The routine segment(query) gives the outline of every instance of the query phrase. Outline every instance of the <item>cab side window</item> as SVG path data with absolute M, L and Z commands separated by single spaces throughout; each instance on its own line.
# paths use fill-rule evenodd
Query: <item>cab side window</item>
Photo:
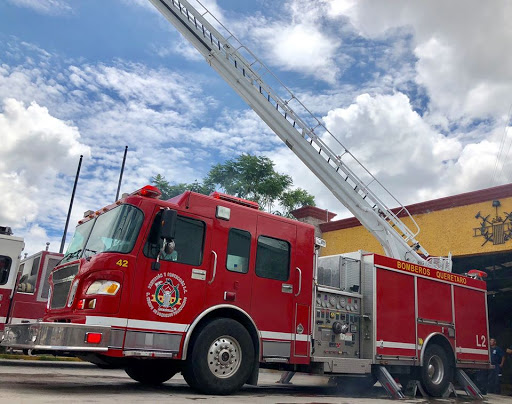
M 205 229 L 205 223 L 199 220 L 194 219 L 182 216 L 178 216 L 176 225 L 175 242 L 175 250 L 170 254 L 162 253 L 160 257 L 161 261 L 173 261 L 179 263 L 198 266 L 202 264 Z M 159 252 L 162 247 L 163 240 L 160 238 L 159 233 L 161 218 L 161 211 L 155 217 L 148 239 L 144 247 L 144 253 L 147 257 L 156 259 Z
M 0 285 L 5 285 L 7 282 L 9 275 L 10 270 L 12 263 L 12 261 L 10 257 L 2 255 L 0 255 Z
M 258 240 L 256 260 L 256 267 L 255 271 L 257 276 L 270 279 L 285 281 L 289 279 L 290 251 L 290 246 L 288 242 L 283 240 L 259 235 Z
M 251 235 L 249 232 L 235 228 L 231 228 L 229 232 L 228 240 L 226 264 L 227 270 L 240 273 L 247 273 L 249 264 L 251 240 Z
M 33 294 L 35 290 L 35 286 L 39 269 L 39 267 L 41 256 L 34 258 L 31 263 L 27 262 L 28 266 L 25 266 L 25 263 L 20 266 L 20 271 L 23 271 L 19 281 L 17 290 L 18 292 L 27 293 Z

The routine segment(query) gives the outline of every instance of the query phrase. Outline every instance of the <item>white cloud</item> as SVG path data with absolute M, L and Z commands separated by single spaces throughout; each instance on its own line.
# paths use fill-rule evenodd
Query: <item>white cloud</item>
M 331 16 L 342 15 L 348 17 L 359 32 L 372 38 L 384 36 L 389 30 L 397 28 L 408 28 L 413 34 L 416 45 L 414 53 L 418 57 L 416 82 L 426 87 L 430 100 L 430 106 L 433 113 L 441 113 L 452 119 L 464 119 L 496 117 L 508 110 L 512 88 L 512 54 L 509 50 L 509 45 L 512 41 L 512 31 L 509 23 L 512 16 L 512 3 L 506 0 L 500 0 L 484 3 L 478 0 L 414 2 L 403 0 L 376 2 L 364 0 L 358 1 L 335 1 L 331 9 Z
M 334 83 L 340 71 L 334 61 L 337 45 L 319 30 L 318 26 L 314 22 L 295 23 L 291 21 L 287 24 L 279 21 L 269 25 L 255 27 L 251 30 L 253 35 L 260 45 L 269 49 L 271 55 L 266 57 L 272 64 L 286 70 L 297 71 L 312 76 L 330 83 Z
M 13 227 L 22 227 L 35 220 L 46 221 L 48 212 L 53 212 L 52 202 L 58 196 L 51 193 L 61 186 L 62 175 L 72 175 L 80 154 L 89 155 L 89 148 L 80 142 L 80 136 L 77 128 L 50 115 L 47 109 L 34 102 L 27 107 L 21 102 L 11 98 L 4 99 L 0 114 L 0 128 L 3 143 L 0 152 L 0 189 L 2 189 L 2 197 L 0 201 L 0 222 Z
M 7 0 L 11 3 L 20 7 L 28 8 L 33 10 L 42 14 L 56 15 L 68 13 L 72 11 L 72 8 L 66 0 Z
M 481 140 L 482 134 L 472 134 L 477 140 L 470 142 L 465 141 L 464 137 L 453 135 L 449 136 L 442 134 L 435 130 L 420 116 L 412 109 L 408 97 L 401 93 L 390 95 L 379 95 L 372 97 L 366 94 L 357 97 L 354 103 L 347 107 L 332 110 L 324 119 L 327 127 L 364 166 L 368 168 L 387 189 L 403 204 L 408 204 L 483 188 L 489 187 L 493 172 L 501 134 L 500 129 L 489 134 L 489 139 Z M 292 176 L 294 185 L 306 189 L 316 197 L 317 206 L 333 211 L 344 217 L 349 215 L 322 183 L 288 150 L 280 149 L 268 154 L 276 163 L 276 169 Z M 370 188 L 392 209 L 397 204 L 373 184 Z M 364 181 L 368 180 L 357 168 L 357 162 L 345 156 L 343 160 Z M 342 152 L 342 147 L 325 137 L 325 140 L 335 152 Z M 507 163 L 504 172 L 512 172 L 512 164 Z

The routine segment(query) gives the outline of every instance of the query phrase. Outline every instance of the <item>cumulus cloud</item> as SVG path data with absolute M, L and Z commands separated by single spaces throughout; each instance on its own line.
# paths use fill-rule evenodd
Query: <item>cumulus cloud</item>
M 403 204 L 408 204 L 488 187 L 495 165 L 501 133 L 497 130 L 491 133 L 488 138 L 469 142 L 464 141 L 464 137 L 453 134 L 449 136 L 434 129 L 413 109 L 407 96 L 401 93 L 390 95 L 380 95 L 372 96 L 365 94 L 358 96 L 352 104 L 345 108 L 332 109 L 324 118 L 327 127 L 343 144 L 350 153 L 376 176 L 379 181 Z M 278 169 L 292 176 L 295 185 L 306 189 L 316 197 L 317 206 L 336 212 L 342 217 L 348 215 L 339 201 L 334 198 L 323 184 L 312 175 L 302 162 L 286 149 L 282 149 L 268 153 L 275 162 Z M 366 184 L 371 180 L 349 155 L 344 155 L 343 160 Z M 374 183 L 370 187 L 391 209 L 397 205 L 396 201 L 386 195 L 378 185 Z M 342 154 L 345 149 L 326 134 L 324 141 L 337 153 Z M 510 172 L 511 164 L 507 163 L 505 168 Z
M 3 101 L 0 114 L 0 131 L 3 143 L 0 152 L 0 189 L 2 189 L 2 197 L 0 201 L 0 222 L 16 226 L 26 225 L 35 219 L 43 206 L 42 201 L 49 196 L 47 192 L 58 186 L 59 176 L 71 174 L 81 154 L 89 155 L 89 148 L 80 142 L 80 136 L 77 128 L 50 115 L 47 109 L 34 102 L 28 106 L 17 100 L 10 98 Z
M 381 37 L 392 29 L 403 28 L 412 32 L 415 45 L 414 53 L 417 58 L 417 68 L 416 81 L 427 89 L 433 114 L 441 113 L 453 119 L 496 117 L 508 110 L 512 88 L 512 56 L 507 46 L 512 40 L 512 33 L 509 22 L 512 15 L 512 4 L 505 0 L 498 0 L 484 5 L 478 0 L 459 2 L 432 1 L 428 2 L 412 2 L 405 0 L 398 0 L 383 2 L 340 0 L 331 3 L 331 18 L 338 16 L 348 17 L 353 25 L 362 35 L 373 38 Z
M 28 8 L 42 14 L 56 15 L 68 13 L 72 11 L 72 8 L 66 0 L 7 0 L 11 3 L 20 7 Z

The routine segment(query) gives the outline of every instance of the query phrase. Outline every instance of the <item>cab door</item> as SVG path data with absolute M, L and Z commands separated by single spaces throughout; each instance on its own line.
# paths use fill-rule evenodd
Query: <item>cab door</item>
M 128 327 L 124 346 L 125 350 L 152 350 L 178 352 L 186 329 L 204 308 L 206 281 L 212 272 L 212 263 L 210 245 L 212 220 L 191 214 L 178 213 L 176 225 L 175 246 L 174 251 L 161 254 L 159 262 L 159 269 L 155 269 L 156 258 L 162 244 L 158 234 L 161 213 L 158 207 L 154 213 L 154 219 L 142 248 L 139 254 L 137 272 L 134 277 L 132 292 L 133 299 L 131 312 L 128 319 Z
M 252 249 L 255 240 L 258 211 L 253 209 L 231 207 L 229 219 L 214 218 L 213 223 L 213 234 L 216 235 L 212 238 L 211 249 L 212 259 L 216 260 L 211 264 L 216 267 L 216 272 L 207 280 L 207 307 L 213 307 L 219 305 L 226 305 L 235 306 L 246 312 L 250 312 L 252 290 L 250 281 L 252 277 L 255 259 L 255 253 Z
M 295 263 L 296 225 L 278 218 L 272 218 L 265 215 L 259 215 L 257 223 L 255 269 L 253 277 L 253 291 L 251 301 L 251 313 L 261 335 L 263 361 L 291 361 L 292 353 L 292 344 L 295 335 L 294 326 L 294 298 L 298 291 L 299 286 L 298 282 L 299 278 Z

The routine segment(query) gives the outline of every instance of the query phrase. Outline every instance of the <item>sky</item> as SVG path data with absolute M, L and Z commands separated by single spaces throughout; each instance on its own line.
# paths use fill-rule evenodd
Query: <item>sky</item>
M 291 175 L 294 185 L 314 194 L 317 206 L 347 217 L 346 210 L 252 111 L 147 0 L 5 0 L 0 3 L 0 224 L 12 227 L 15 235 L 24 237 L 28 254 L 43 250 L 48 240 L 52 251 L 59 249 L 80 154 L 83 158 L 68 234 L 68 241 L 83 212 L 114 203 L 125 145 L 129 147 L 121 192 L 133 192 L 161 173 L 170 183 L 201 181 L 211 166 L 246 153 L 271 157 L 278 172 Z M 511 183 L 512 167 L 510 162 L 512 89 L 512 3 L 507 0 L 484 2 L 477 0 L 430 1 L 306 0 L 203 0 L 205 7 L 279 77 L 365 167 L 404 205 Z

